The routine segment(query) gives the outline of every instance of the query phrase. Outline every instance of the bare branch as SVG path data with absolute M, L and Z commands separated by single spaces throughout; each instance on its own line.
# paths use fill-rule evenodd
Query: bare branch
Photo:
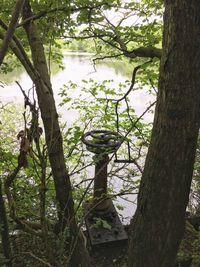
M 92 60 L 95 66 L 95 62 L 99 60 L 110 59 L 116 58 L 122 56 L 123 54 L 124 53 L 119 53 L 121 54 L 110 55 L 99 57 L 97 57 Z
M 162 54 L 162 49 L 161 49 L 154 47 L 141 47 L 136 49 L 135 49 L 130 52 L 126 51 L 124 54 L 125 56 L 129 58 L 144 57 L 154 58 L 155 57 L 160 59 Z
M 153 58 L 155 57 L 160 59 L 161 57 L 162 51 L 163 50 L 155 47 L 141 47 L 131 50 L 133 51 L 128 51 L 126 44 L 123 39 L 122 39 L 118 36 L 117 35 L 114 39 L 119 45 L 125 56 L 129 58 L 143 57 L 144 58 Z

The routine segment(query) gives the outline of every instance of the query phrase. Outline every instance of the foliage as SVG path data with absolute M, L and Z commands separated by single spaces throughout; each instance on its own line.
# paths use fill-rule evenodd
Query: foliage
M 85 167 L 89 164 L 94 164 L 89 154 L 80 142 L 80 140 L 84 132 L 95 127 L 99 126 L 113 130 L 116 130 L 115 119 L 116 115 L 113 103 L 106 109 L 106 101 L 92 101 L 88 102 L 85 97 L 90 94 L 95 99 L 101 95 L 108 97 L 114 97 L 114 88 L 111 87 L 112 81 L 105 81 L 101 84 L 91 80 L 82 82 L 85 87 L 81 91 L 83 97 L 77 97 L 77 99 L 67 99 L 65 90 L 61 91 L 64 105 L 68 104 L 69 108 L 77 109 L 80 114 L 79 120 L 72 126 L 64 129 L 64 140 L 66 160 L 73 183 L 74 188 L 73 192 L 75 203 L 76 216 L 81 223 L 83 219 L 83 214 L 79 204 L 84 200 L 82 198 L 88 185 L 88 169 Z M 45 200 L 45 220 L 50 223 L 49 227 L 53 227 L 52 223 L 56 221 L 56 206 L 54 188 L 51 175 L 51 171 L 47 161 L 46 174 L 45 199 L 41 199 L 42 190 L 41 177 L 42 169 L 39 162 L 37 147 L 33 144 L 32 149 L 35 156 L 28 156 L 28 167 L 20 171 L 12 186 L 12 192 L 15 204 L 15 209 L 20 220 L 27 220 L 33 223 L 39 223 L 41 219 L 41 208 Z M 14 170 L 18 160 L 19 150 L 19 143 L 16 138 L 19 131 L 24 128 L 24 113 L 26 119 L 25 121 L 28 126 L 31 120 L 31 115 L 28 111 L 24 112 L 23 108 L 16 107 L 13 105 L 8 105 L 1 111 L 1 169 L 4 173 L 1 178 L 5 179 Z M 137 190 L 137 186 L 133 180 L 133 176 L 137 177 L 139 173 L 137 166 L 134 171 L 127 166 L 123 170 L 116 165 L 110 165 L 110 171 L 111 179 L 109 194 L 115 199 L 116 193 L 124 197 L 133 190 Z M 135 157 L 139 153 L 144 154 L 149 137 L 149 127 L 139 121 L 134 133 L 131 138 L 137 137 L 137 140 L 131 140 L 137 144 L 133 150 L 132 156 Z M 132 122 L 127 120 L 127 106 L 121 107 L 120 116 L 119 115 L 121 133 L 125 133 L 131 126 Z M 127 89 L 128 82 L 125 84 L 119 84 L 119 91 L 117 97 L 123 96 L 123 91 Z M 119 178 L 123 177 L 121 187 L 116 189 L 115 182 L 115 176 Z M 134 110 L 130 108 L 129 115 L 132 119 L 136 119 Z M 127 157 L 127 152 L 124 147 L 119 154 L 123 157 Z M 11 229 L 15 229 L 16 225 L 14 221 L 10 224 Z M 44 147 L 44 140 L 40 139 L 40 148 Z M 88 189 L 87 197 L 91 197 L 92 189 Z M 69 84 L 75 91 L 76 85 Z M 142 140 L 140 140 L 141 130 L 143 133 Z M 105 221 L 103 226 L 108 228 Z M 114 124 L 110 124 L 111 120 Z
M 152 4 L 150 1 L 143 0 L 139 3 L 136 1 L 105 0 L 107 1 L 72 1 L 68 2 L 62 1 L 57 2 L 53 1 L 38 1 L 40 2 L 30 1 L 31 5 L 36 18 L 35 22 L 42 35 L 42 39 L 48 53 L 48 58 L 60 64 L 60 60 L 62 56 L 61 48 L 67 44 L 68 49 L 87 51 L 96 53 L 97 57 L 103 58 L 118 55 L 125 53 L 124 49 L 131 53 L 135 48 L 145 46 L 149 47 L 156 46 L 161 47 L 162 15 L 163 12 L 162 1 L 157 1 Z M 4 1 L 0 8 L 1 17 L 4 22 L 8 23 L 12 7 L 12 1 Z M 16 34 L 21 41 L 24 48 L 28 48 L 28 41 L 26 36 L 22 27 L 17 27 Z M 75 40 L 79 41 L 75 46 Z
M 157 58 L 146 57 L 151 59 L 148 64 L 146 59 L 135 56 L 134 51 L 141 47 L 161 47 L 161 42 L 163 6 L 163 1 L 144 0 L 140 1 L 122 1 L 118 0 L 96 1 L 87 0 L 59 1 L 46 0 L 36 1 L 31 0 L 31 5 L 35 16 L 34 20 L 41 35 L 48 61 L 50 71 L 59 71 L 53 64 L 57 64 L 62 69 L 63 50 L 75 50 L 93 53 L 94 62 L 105 62 L 101 60 L 113 58 L 116 65 L 123 60 L 124 71 L 131 73 L 136 64 L 143 64 L 137 74 L 137 80 L 134 84 L 134 90 L 138 90 L 148 86 L 150 92 L 156 94 L 158 77 L 159 62 Z M 63 87 L 61 91 L 62 103 L 67 109 L 76 110 L 80 116 L 75 124 L 63 128 L 64 153 L 70 177 L 73 182 L 73 194 L 75 202 L 75 211 L 79 222 L 83 222 L 83 214 L 80 206 L 83 200 L 92 196 L 91 179 L 87 174 L 92 172 L 91 166 L 94 162 L 91 155 L 80 141 L 85 132 L 96 129 L 107 129 L 119 132 L 126 140 L 117 153 L 119 158 L 128 158 L 127 143 L 131 146 L 130 155 L 134 162 L 131 167 L 127 164 L 119 165 L 111 162 L 109 166 L 110 185 L 109 194 L 114 200 L 118 196 L 126 197 L 127 194 L 137 193 L 138 187 L 138 178 L 140 178 L 149 141 L 151 126 L 138 119 L 131 101 L 131 94 L 121 101 L 117 101 L 124 96 L 131 85 L 131 81 L 114 86 L 112 80 L 106 80 L 101 83 L 94 80 L 83 80 L 81 86 L 71 82 Z M 28 155 L 28 168 L 21 169 L 13 183 L 12 192 L 16 214 L 12 216 L 12 207 L 8 201 L 12 228 L 16 228 L 15 215 L 21 220 L 41 224 L 42 240 L 48 244 L 45 234 L 53 231 L 57 219 L 55 193 L 51 171 L 47 157 L 45 139 L 41 138 L 38 144 L 32 143 L 32 154 Z M 20 113 L 24 112 L 13 105 L 1 111 L 0 138 L 0 164 L 1 179 L 5 180 L 17 165 L 20 145 L 16 138 L 19 131 L 26 128 L 25 122 Z M 192 257 L 194 264 L 200 263 L 198 253 L 199 245 L 199 234 L 195 232 L 188 226 L 188 230 L 192 237 L 189 247 L 183 243 L 179 255 L 180 259 Z M 17 61 L 13 60 L 13 55 L 10 50 L 1 68 L 0 73 L 6 74 L 22 64 Z M 2 1 L 0 9 L 1 18 L 5 23 L 9 24 L 13 6 L 13 1 Z M 28 57 L 30 57 L 28 39 L 21 24 L 16 30 L 16 35 L 20 41 Z M 199 149 L 198 147 L 194 178 L 194 190 L 199 198 Z M 109 228 L 104 221 L 97 221 L 97 225 Z M 82 92 L 75 98 L 70 97 L 71 92 Z M 115 184 L 116 178 L 120 181 L 117 190 Z M 63 236 L 56 242 L 59 243 Z M 30 118 L 30 114 L 24 117 Z M 59 247 L 61 252 L 63 247 Z M 47 245 L 44 249 L 48 250 Z
M 109 225 L 107 221 L 100 218 L 93 218 L 95 219 L 95 223 L 91 226 L 94 228 L 103 228 L 109 230 L 111 230 L 111 225 Z
M 196 231 L 192 225 L 188 222 L 186 224 L 185 234 L 180 246 L 180 247 L 177 260 L 180 262 L 191 261 L 191 267 L 195 267 L 199 266 L 200 262 L 200 257 L 199 253 L 200 245 L 200 235 L 199 231 Z
M 68 167 L 72 154 L 69 152 L 73 150 L 74 155 L 79 155 L 83 153 L 81 144 L 80 144 L 80 139 L 84 132 L 97 129 L 104 129 L 114 131 L 119 131 L 122 136 L 125 136 L 129 132 L 125 142 L 118 151 L 119 157 L 128 157 L 127 141 L 131 143 L 131 157 L 140 161 L 147 145 L 148 146 L 150 129 L 149 125 L 138 121 L 134 126 L 134 122 L 138 120 L 134 110 L 131 106 L 130 100 L 127 97 L 127 100 L 120 103 L 116 110 L 116 100 L 123 96 L 130 84 L 128 81 L 124 84 L 120 83 L 117 87 L 113 88 L 113 80 L 106 80 L 101 83 L 91 80 L 84 80 L 81 89 L 81 91 L 78 85 L 71 82 L 62 89 L 60 93 L 62 100 L 61 105 L 63 105 L 69 110 L 74 109 L 72 110 L 78 111 L 79 117 L 75 125 L 69 128 L 64 136 L 65 143 L 68 150 L 68 154 L 70 154 L 70 158 L 67 157 Z M 74 98 L 69 97 L 72 91 L 75 93 L 80 91 L 80 95 Z M 69 137 L 73 133 L 74 140 Z M 87 159 L 88 153 L 86 150 L 85 156 Z M 135 174 L 137 176 L 138 171 L 136 167 Z M 134 173 L 133 169 L 131 173 Z

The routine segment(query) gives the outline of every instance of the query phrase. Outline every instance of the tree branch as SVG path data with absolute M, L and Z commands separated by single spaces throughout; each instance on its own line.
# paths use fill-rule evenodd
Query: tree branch
M 114 39 L 119 45 L 125 56 L 129 58 L 143 57 L 144 58 L 152 58 L 156 57 L 160 59 L 161 57 L 162 51 L 163 50 L 155 47 L 141 47 L 131 50 L 133 51 L 128 51 L 127 47 L 123 39 L 122 39 L 118 36 L 117 35 Z
M 18 27 L 24 26 L 27 23 L 31 21 L 39 19 L 46 16 L 46 15 L 57 12 L 68 12 L 69 14 L 88 9 L 89 10 L 100 8 L 100 7 L 104 6 L 113 7 L 109 3 L 103 2 L 97 5 L 91 6 L 87 6 L 76 7 L 64 6 L 57 7 L 49 10 L 44 10 L 23 20 L 22 23 L 18 24 L 17 28 Z
M 9 45 L 11 49 L 21 63 L 24 67 L 28 74 L 32 80 L 34 82 L 36 78 L 36 74 L 34 70 L 31 62 L 26 54 L 24 50 L 22 51 L 19 46 L 14 40 L 14 37 L 13 40 L 10 41 Z M 0 31 L 0 39 L 4 39 L 4 33 Z M 1 19 L 0 21 L 0 26 L 1 24 Z
M 18 0 L 16 3 L 12 16 L 11 20 L 6 33 L 4 37 L 2 45 L 0 49 L 0 65 L 1 65 L 8 49 L 9 45 L 10 42 L 14 34 L 17 24 L 20 14 L 22 7 L 24 3 L 24 0 Z
M 154 47 L 141 47 L 136 49 L 135 49 L 130 52 L 126 51 L 124 53 L 125 56 L 129 58 L 144 57 L 153 58 L 155 57 L 160 59 L 162 54 L 162 49 L 161 49 Z

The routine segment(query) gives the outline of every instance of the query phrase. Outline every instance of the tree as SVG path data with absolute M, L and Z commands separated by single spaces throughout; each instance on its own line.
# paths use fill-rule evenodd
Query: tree
M 3 248 L 3 252 L 5 257 L 7 261 L 7 266 L 12 266 L 11 259 L 12 255 L 11 253 L 11 249 L 9 237 L 9 230 L 5 205 L 3 197 L 2 187 L 1 180 L 0 181 L 0 222 L 1 236 Z M 0 65 L 1 67 L 4 58 L 8 49 L 10 41 L 11 41 L 13 35 L 19 18 L 24 1 L 22 0 L 18 0 L 16 3 L 8 29 L 3 40 L 3 42 L 0 48 Z
M 161 16 L 162 1 L 152 1 L 146 0 L 127 3 L 116 1 L 72 1 L 68 3 L 60 0 L 60 7 L 53 1 L 42 1 L 38 2 L 25 0 L 22 22 L 16 27 L 18 31 L 16 35 L 11 34 L 10 47 L 25 68 L 35 85 L 42 118 L 44 125 L 49 158 L 55 183 L 59 222 L 56 228 L 57 232 L 63 231 L 68 226 L 70 230 L 73 252 L 71 266 L 89 266 L 88 254 L 83 245 L 74 217 L 74 207 L 70 179 L 65 165 L 62 140 L 54 98 L 44 50 L 44 44 L 55 42 L 56 37 L 84 39 L 91 38 L 97 39 L 96 46 L 97 52 L 102 54 L 102 58 L 124 56 L 133 60 L 140 58 L 160 59 L 162 54 L 160 73 L 158 98 L 151 142 L 142 179 L 138 201 L 138 207 L 132 226 L 132 234 L 129 252 L 129 267 L 152 266 L 173 266 L 179 243 L 183 233 L 185 210 L 188 199 L 195 153 L 196 143 L 199 127 L 198 117 L 199 111 L 198 73 L 199 67 L 198 55 L 199 41 L 199 21 L 198 14 L 200 5 L 193 0 L 189 2 L 185 0 L 165 1 L 165 18 L 163 46 L 163 53 L 159 47 L 161 23 L 152 16 Z M 121 19 L 116 25 L 104 14 L 112 8 L 123 10 Z M 145 23 L 138 23 L 132 27 L 123 26 L 123 23 L 128 16 L 139 16 Z M 75 35 L 74 27 L 83 24 L 83 30 L 78 30 L 79 36 Z M 8 32 L 9 27 L 0 19 L 1 27 Z M 32 63 L 25 51 L 25 47 L 31 50 Z M 4 32 L 0 31 L 0 38 L 6 40 Z M 12 0 L 4 5 L 12 6 Z M 151 70 L 149 81 L 152 80 L 153 74 Z M 48 36 L 41 36 L 44 30 Z M 22 35 L 22 43 L 17 37 Z M 102 49 L 102 43 L 105 44 L 106 49 Z M 159 60 L 151 60 L 156 64 Z M 69 16 L 74 12 L 76 16 Z M 8 25 L 8 17 L 5 21 Z M 148 80 L 148 76 L 144 83 Z
M 56 109 L 52 88 L 44 51 L 44 47 L 38 29 L 29 18 L 33 16 L 30 3 L 28 0 L 24 2 L 22 16 L 24 20 L 29 20 L 24 25 L 24 26 L 32 55 L 33 65 L 30 61 L 19 41 L 16 36 L 14 39 L 16 44 L 10 44 L 19 59 L 22 63 L 32 79 L 36 87 L 37 96 L 45 131 L 49 159 L 53 175 L 56 193 L 56 197 L 58 205 L 58 215 L 59 221 L 55 231 L 57 234 L 64 231 L 67 227 L 69 228 L 71 245 L 72 249 L 70 253 L 69 260 L 71 266 L 90 266 L 89 257 L 75 220 L 73 203 L 71 185 L 65 163 L 62 142 L 62 138 L 58 120 L 58 115 Z M 3 27 L 7 29 L 8 32 L 7 26 L 2 22 Z
M 178 247 L 184 231 L 185 211 L 188 201 L 192 177 L 199 126 L 200 98 L 199 86 L 200 82 L 199 70 L 200 66 L 199 54 L 200 40 L 200 3 L 196 1 L 177 0 L 173 1 L 165 0 L 165 6 L 162 60 L 161 58 L 159 81 L 159 89 L 151 140 L 149 149 L 141 182 L 137 210 L 132 225 L 132 231 L 129 249 L 129 256 L 128 267 L 145 267 L 150 266 L 161 267 L 170 267 L 174 266 Z

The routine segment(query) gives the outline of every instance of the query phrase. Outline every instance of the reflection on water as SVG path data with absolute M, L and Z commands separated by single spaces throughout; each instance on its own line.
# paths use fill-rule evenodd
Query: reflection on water
M 52 63 L 51 69 L 53 90 L 57 104 L 60 100 L 59 93 L 60 88 L 70 80 L 74 83 L 76 83 L 81 86 L 81 80 L 93 79 L 99 82 L 106 80 L 113 79 L 117 90 L 118 83 L 122 83 L 126 81 L 131 79 L 131 74 L 132 69 L 131 65 L 127 65 L 122 62 L 107 61 L 106 63 L 101 62 L 95 66 L 91 60 L 91 55 L 67 54 L 63 59 L 63 63 L 64 69 L 57 71 L 58 69 L 56 65 Z M 8 84 L 1 88 L 0 86 L 0 101 L 11 102 L 16 102 L 23 103 L 23 97 L 15 81 L 17 80 L 21 85 L 23 89 L 27 92 L 33 86 L 32 82 L 29 77 L 26 73 L 22 68 L 14 70 L 15 71 L 6 75 L 0 75 L 0 80 Z M 152 96 L 148 94 L 147 90 L 143 89 L 138 91 L 133 92 L 130 97 L 131 103 L 137 114 L 141 115 L 148 103 L 152 100 Z M 73 121 L 73 117 L 77 115 L 75 113 L 73 110 L 73 114 L 69 111 L 67 112 L 60 109 L 60 111 L 66 120 L 67 119 Z M 148 114 L 144 117 L 146 121 L 152 121 L 152 114 Z M 73 91 L 70 96 L 74 97 L 78 96 L 80 91 Z M 125 75 L 126 72 L 130 72 L 130 74 Z
M 74 62 L 81 64 L 87 62 L 87 64 L 93 66 L 93 71 L 95 71 L 94 67 L 95 68 L 99 69 L 100 66 L 104 68 L 109 68 L 113 69 L 114 73 L 116 76 L 121 75 L 126 76 L 130 76 L 132 71 L 132 67 L 130 63 L 124 62 L 114 60 L 100 61 L 99 62 L 94 64 L 92 60 L 91 59 L 91 54 L 83 53 L 75 53 L 69 52 L 71 53 L 66 53 L 63 59 L 63 64 L 64 68 L 65 68 L 70 64 Z M 10 84 L 16 81 L 17 80 L 21 80 L 22 77 L 24 73 L 24 70 L 22 66 L 19 66 L 15 68 L 10 72 L 6 74 L 2 73 L 0 73 L 0 81 L 6 83 L 6 84 Z M 50 67 L 51 73 L 53 77 L 57 74 L 62 71 L 57 64 L 58 63 L 52 62 Z

